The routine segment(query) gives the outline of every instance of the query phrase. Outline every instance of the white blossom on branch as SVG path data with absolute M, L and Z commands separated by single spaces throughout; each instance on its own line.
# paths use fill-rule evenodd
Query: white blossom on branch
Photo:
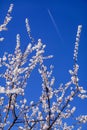
M 45 55 L 45 49 L 46 45 L 43 44 L 41 39 L 38 39 L 36 43 L 31 35 L 31 31 L 28 19 L 26 18 L 25 22 L 28 35 L 31 41 L 27 46 L 24 52 L 22 52 L 21 47 L 21 38 L 20 34 L 16 34 L 16 46 L 13 54 L 12 54 L 5 52 L 3 56 L 3 57 L 0 58 L 0 67 L 3 71 L 4 72 L 1 71 L 0 75 L 0 79 L 4 79 L 4 86 L 2 82 L 0 82 L 0 130 L 5 130 L 3 129 L 10 130 L 12 129 L 25 130 L 72 130 L 76 129 L 79 130 L 83 127 L 80 127 L 84 125 L 87 123 L 87 115 L 81 114 L 75 115 L 75 113 L 79 108 L 74 105 L 73 100 L 75 103 L 75 99 L 87 99 L 87 91 L 83 87 L 79 85 L 79 81 L 78 74 L 79 66 L 77 63 L 78 53 L 78 49 L 82 25 L 79 25 L 77 30 L 75 46 L 74 53 L 74 61 L 73 70 L 69 70 L 70 75 L 70 79 L 65 84 L 63 83 L 58 86 L 55 87 L 55 78 L 53 75 L 53 65 L 49 65 L 51 66 L 49 67 L 46 66 L 44 61 L 53 57 L 52 55 L 46 56 Z M 30 103 L 26 97 L 26 87 L 28 87 L 27 82 L 35 68 L 37 68 L 39 73 L 41 77 L 41 87 L 42 91 L 40 97 L 38 97 L 37 102 L 35 101 L 30 101 Z M 7 14 L 5 18 L 4 22 L 0 27 L 0 31 L 6 30 L 7 25 L 11 19 L 11 18 L 10 14 L 13 8 L 13 4 L 11 4 Z M 2 41 L 3 39 L 2 37 L 0 40 Z

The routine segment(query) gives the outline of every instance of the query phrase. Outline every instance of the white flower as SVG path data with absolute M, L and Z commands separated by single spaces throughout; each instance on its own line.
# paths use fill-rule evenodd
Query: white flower
M 4 39 L 4 37 L 1 37 L 0 40 L 1 43 Z M 1 29 L 1 28 L 0 27 L 0 29 Z
M 23 130 L 25 129 L 21 126 L 20 125 L 18 130 Z
M 72 115 L 75 111 L 76 109 L 75 105 L 71 110 Z
M 79 81 L 78 77 L 74 76 L 72 76 L 71 79 L 73 83 L 74 84 L 75 84 Z
M 26 18 L 25 20 L 27 31 L 29 34 L 31 29 L 30 28 L 28 19 Z
M 26 104 L 27 100 L 26 101 L 25 97 L 23 103 Z
M 0 86 L 0 93 L 5 93 L 5 88 Z
M 87 95 L 82 94 L 84 95 L 80 94 L 78 94 L 78 98 L 79 96 L 82 100 L 83 99 L 87 98 Z
M 13 8 L 13 4 L 10 4 L 10 6 L 8 12 L 9 13 L 11 13 Z

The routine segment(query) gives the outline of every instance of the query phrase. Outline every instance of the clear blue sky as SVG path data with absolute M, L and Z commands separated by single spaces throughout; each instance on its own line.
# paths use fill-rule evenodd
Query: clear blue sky
M 54 73 L 53 73 L 56 79 L 55 87 L 56 86 L 57 87 L 60 83 L 64 83 L 70 79 L 69 75 L 68 70 L 73 68 L 73 55 L 74 45 L 77 28 L 77 27 L 80 23 L 83 26 L 81 36 L 79 49 L 78 62 L 79 66 L 80 64 L 79 75 L 80 81 L 80 85 L 87 89 L 87 0 L 35 0 L 10 0 L 6 1 L 0 1 L 0 25 L 3 21 L 4 17 L 6 14 L 10 3 L 14 3 L 14 8 L 12 14 L 13 20 L 9 23 L 8 28 L 8 32 L 7 32 L 0 34 L 0 36 L 4 35 L 5 36 L 5 40 L 4 42 L 0 44 L 0 56 L 2 56 L 4 52 L 4 51 L 13 52 L 14 49 L 16 44 L 15 39 L 17 33 L 20 33 L 21 37 L 21 46 L 23 51 L 26 47 L 28 43 L 28 39 L 25 26 L 25 17 L 29 18 L 31 29 L 32 34 L 35 39 L 36 42 L 38 38 L 41 38 L 43 43 L 47 44 L 46 50 L 46 54 L 53 54 L 54 58 L 49 61 L 47 61 L 47 65 L 49 64 L 53 64 L 54 66 Z M 28 87 L 27 96 L 28 94 L 30 99 L 36 99 L 40 93 L 40 87 L 37 86 L 39 86 L 41 82 L 39 82 L 40 77 L 38 74 L 34 74 L 38 71 L 35 70 L 31 77 Z M 81 103 L 79 102 L 81 109 L 79 112 L 81 112 L 85 114 L 87 114 L 87 102 L 81 101 Z M 50 17 L 48 10 L 50 10 L 52 17 Z M 84 130 L 86 130 L 87 124 L 85 128 L 84 126 Z M 51 18 L 55 19 L 54 20 L 53 22 Z M 37 94 L 36 90 L 38 90 Z M 35 98 L 32 96 L 36 96 Z

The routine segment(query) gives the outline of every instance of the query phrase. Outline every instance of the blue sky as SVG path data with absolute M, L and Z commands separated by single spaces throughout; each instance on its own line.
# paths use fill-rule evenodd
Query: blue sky
M 0 1 L 0 24 L 2 23 L 5 16 L 7 12 L 10 3 L 14 3 L 14 8 L 12 14 L 13 20 L 9 23 L 8 27 L 8 31 L 1 34 L 0 33 L 0 37 L 4 35 L 5 39 L 3 43 L 0 44 L 0 57 L 3 55 L 4 51 L 11 52 L 9 53 L 13 52 L 16 44 L 16 34 L 20 32 L 21 38 L 21 47 L 23 51 L 26 47 L 28 43 L 27 35 L 25 25 L 25 18 L 27 17 L 29 20 L 31 28 L 32 35 L 35 39 L 36 42 L 38 38 L 41 38 L 43 43 L 47 44 L 46 51 L 46 55 L 50 54 L 54 54 L 54 58 L 49 61 L 45 61 L 47 65 L 53 64 L 54 66 L 54 70 L 53 75 L 55 76 L 56 80 L 55 86 L 57 86 L 61 83 L 64 83 L 70 79 L 69 75 L 68 70 L 73 68 L 73 55 L 74 45 L 77 28 L 77 27 L 80 23 L 83 26 L 81 36 L 79 49 L 78 62 L 79 66 L 80 64 L 79 75 L 80 81 L 80 85 L 87 89 L 87 0 L 36 0 L 10 0 L 6 1 Z M 30 85 L 30 87 L 27 92 L 27 96 L 29 91 L 30 91 L 30 99 L 34 99 L 37 98 L 40 93 L 40 87 L 36 88 L 40 85 L 40 83 L 36 84 L 38 83 L 40 78 L 39 75 L 35 76 L 36 70 L 35 70 L 31 77 L 29 85 Z M 82 101 L 81 104 L 81 109 L 79 112 L 87 113 L 87 102 Z M 49 14 L 49 10 L 52 16 L 52 17 Z M 37 97 L 33 98 L 34 94 Z M 54 21 L 52 21 L 52 18 L 53 18 Z M 38 92 L 36 93 L 37 88 Z

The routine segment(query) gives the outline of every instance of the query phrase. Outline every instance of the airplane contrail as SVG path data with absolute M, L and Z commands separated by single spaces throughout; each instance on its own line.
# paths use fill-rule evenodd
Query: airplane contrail
M 48 13 L 53 24 L 56 30 L 58 36 L 63 43 L 63 40 L 59 30 L 57 25 L 52 14 L 48 8 Z

